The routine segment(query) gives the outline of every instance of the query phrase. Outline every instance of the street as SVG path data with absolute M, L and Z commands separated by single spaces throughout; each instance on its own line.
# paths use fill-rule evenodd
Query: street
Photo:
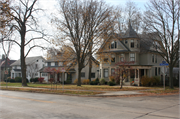
M 4 91 L 0 90 L 0 119 L 180 119 L 179 112 L 180 103 L 179 100 L 179 95 L 165 96 L 152 96 L 130 97 L 84 97 L 72 96 L 60 95 L 48 94 L 34 93 L 24 92 L 8 91 Z

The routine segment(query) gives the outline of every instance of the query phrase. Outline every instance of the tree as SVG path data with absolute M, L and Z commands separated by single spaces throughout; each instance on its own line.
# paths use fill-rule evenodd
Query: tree
M 173 68 L 175 65 L 178 59 L 179 40 L 180 34 L 180 26 L 179 22 L 180 8 L 180 0 L 161 0 L 155 1 L 157 0 L 151 0 L 146 6 L 146 11 L 144 14 L 144 20 L 145 27 L 144 31 L 146 31 L 146 38 L 148 35 L 149 40 L 152 40 L 153 44 L 154 42 L 154 47 L 158 52 L 164 59 L 169 65 L 169 84 L 170 88 L 173 88 Z
M 10 2 L 9 9 L 11 10 L 5 10 L 3 11 L 4 13 L 9 15 L 12 19 L 12 23 L 10 25 L 10 30 L 14 32 L 18 32 L 20 36 L 20 38 L 17 38 L 13 40 L 11 39 L 5 40 L 3 41 L 8 41 L 13 42 L 19 46 L 20 48 L 20 58 L 21 64 L 22 82 L 22 86 L 27 86 L 26 77 L 26 66 L 25 59 L 31 50 L 36 47 L 44 48 L 42 45 L 40 41 L 37 42 L 37 40 L 42 40 L 41 39 L 48 41 L 45 38 L 46 35 L 44 34 L 43 30 L 37 28 L 39 27 L 37 23 L 39 23 L 38 22 L 35 16 L 36 16 L 37 11 L 40 11 L 41 9 L 36 7 L 35 5 L 37 1 L 38 0 L 19 0 L 18 2 L 12 1 Z
M 67 44 L 67 45 L 72 47 L 75 52 L 77 65 L 78 65 L 78 81 L 77 85 L 81 87 L 81 71 L 88 63 L 88 57 L 91 57 L 93 53 L 97 50 L 101 43 L 100 37 L 102 37 L 105 32 L 109 31 L 110 27 L 111 29 L 114 22 L 113 20 L 115 16 L 112 16 L 112 8 L 107 5 L 103 2 L 102 1 L 84 0 L 85 1 L 77 0 L 72 0 L 74 1 L 68 0 L 59 0 L 59 8 L 60 16 L 62 13 L 62 16 L 53 18 L 52 23 L 55 23 L 59 33 L 60 30 L 59 38 L 56 38 L 56 42 L 61 43 L 61 45 Z
M 120 81 L 120 89 L 122 89 L 123 82 L 130 74 L 131 73 L 127 71 L 129 70 L 130 72 L 131 66 L 131 65 L 135 63 L 134 61 L 122 61 L 117 63 L 116 62 L 116 66 L 118 66 L 115 70 L 115 71 L 113 75 L 115 76 L 115 79 L 117 82 Z

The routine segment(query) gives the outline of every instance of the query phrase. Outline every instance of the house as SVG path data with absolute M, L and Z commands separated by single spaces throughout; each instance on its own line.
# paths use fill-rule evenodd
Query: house
M 52 52 L 48 54 L 51 54 L 50 58 L 47 60 L 46 61 L 45 67 L 40 70 L 41 76 L 42 77 L 43 77 L 45 81 L 48 81 L 48 79 L 52 78 L 59 82 L 66 81 L 68 80 L 69 82 L 74 83 L 74 79 L 75 81 L 78 77 L 78 64 L 77 66 L 75 55 L 71 55 L 70 57 L 72 58 L 63 58 L 66 53 L 63 52 L 63 53 L 56 50 L 57 53 L 55 57 L 55 55 L 51 55 L 54 53 Z M 99 77 L 99 62 L 95 59 L 93 57 L 91 58 L 92 62 L 92 66 L 91 76 L 92 80 L 98 77 Z M 81 74 L 81 79 L 88 79 L 89 66 L 88 64 L 82 69 Z
M 17 60 L 9 60 L 11 59 L 7 58 L 7 65 L 6 62 L 5 58 L 1 59 L 0 60 L 0 81 L 3 81 L 5 78 L 4 71 L 5 73 L 5 66 L 6 64 L 7 73 L 7 77 L 10 77 L 11 75 L 11 73 L 10 72 L 12 68 L 13 67 L 9 66 Z
M 35 57 L 28 57 L 25 59 L 26 65 L 26 77 L 29 81 L 30 79 L 31 78 L 40 77 L 40 75 L 39 70 L 43 68 L 45 65 L 46 60 L 41 56 L 37 56 Z M 12 68 L 11 73 L 11 78 L 19 77 L 23 76 L 21 74 L 21 66 L 20 59 L 15 62 L 11 64 Z
M 100 62 L 100 77 L 105 79 L 106 80 L 113 74 L 118 67 L 122 67 L 122 65 L 117 65 L 118 63 L 129 62 L 128 67 L 126 67 L 127 73 L 128 71 L 128 76 L 125 81 L 127 82 L 134 81 L 135 84 L 140 85 L 140 80 L 142 76 L 150 76 L 148 77 L 155 76 L 160 76 L 161 74 L 161 68 L 159 65 L 162 61 L 163 59 L 157 52 L 154 48 L 153 43 L 149 43 L 145 42 L 146 40 L 141 38 L 134 30 L 132 27 L 130 21 L 129 24 L 127 31 L 123 34 L 112 34 L 110 38 L 109 39 L 105 39 L 103 44 L 101 46 L 97 53 L 98 58 L 99 56 Z

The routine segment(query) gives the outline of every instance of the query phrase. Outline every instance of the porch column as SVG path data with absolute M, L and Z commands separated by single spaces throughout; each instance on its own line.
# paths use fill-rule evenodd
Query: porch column
M 146 69 L 144 69 L 144 76 L 148 75 L 146 73 Z
M 104 74 L 103 73 L 103 67 L 101 70 L 101 77 L 102 79 Z
M 67 73 L 64 72 L 65 76 L 65 80 L 64 81 L 68 80 L 67 79 Z
M 135 80 L 136 78 L 136 68 L 135 70 Z
M 138 73 L 138 86 L 140 86 L 140 82 L 139 73 L 139 69 L 137 69 Z

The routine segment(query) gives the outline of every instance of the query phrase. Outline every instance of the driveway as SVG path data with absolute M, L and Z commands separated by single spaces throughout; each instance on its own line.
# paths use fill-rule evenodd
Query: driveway
M 0 90 L 0 119 L 179 119 L 179 95 L 167 96 L 153 96 L 131 97 L 82 97 L 74 96 L 58 95 L 48 94 L 34 93 L 24 92 L 8 91 L 4 91 Z

